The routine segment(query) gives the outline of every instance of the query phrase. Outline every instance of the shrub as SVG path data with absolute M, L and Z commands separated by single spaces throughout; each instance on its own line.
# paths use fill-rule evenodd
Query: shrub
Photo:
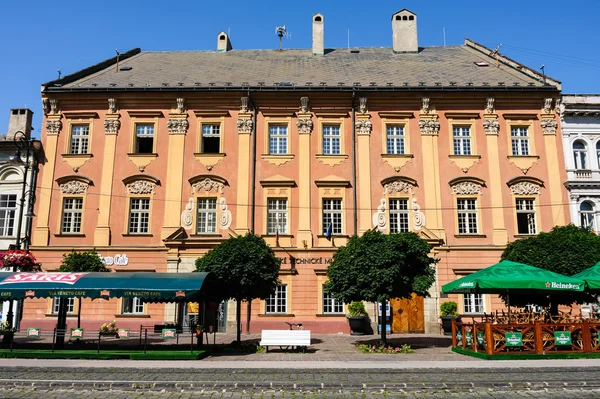
M 367 316 L 367 313 L 363 302 L 361 301 L 357 301 L 359 302 L 352 302 L 348 307 L 348 312 L 347 317 Z
M 409 345 L 405 344 L 401 346 L 395 346 L 397 347 L 389 346 L 385 346 L 382 344 L 375 345 L 363 344 L 358 344 L 357 346 L 361 351 L 362 353 L 369 354 L 403 354 L 414 353 L 414 352 Z
M 441 316 L 454 316 L 458 314 L 457 309 L 457 303 L 453 301 L 449 301 L 441 304 L 440 308 Z

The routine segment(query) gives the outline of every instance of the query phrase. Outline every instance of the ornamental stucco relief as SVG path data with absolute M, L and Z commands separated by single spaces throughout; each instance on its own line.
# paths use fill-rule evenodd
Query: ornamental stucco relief
M 370 134 L 372 130 L 372 122 L 368 120 L 358 120 L 355 125 L 357 134 L 360 135 L 370 135 Z
M 373 226 L 377 228 L 379 231 L 384 232 L 387 226 L 386 202 L 386 201 L 383 197 L 380 201 L 380 205 L 377 207 L 377 211 L 374 213 L 372 218 Z
M 194 192 L 198 192 L 202 190 L 202 189 L 208 192 L 214 189 L 217 192 L 222 192 L 223 188 L 224 188 L 224 184 L 216 181 L 209 178 L 205 178 L 205 179 L 192 185 Z
M 62 128 L 62 122 L 59 120 L 47 120 L 46 123 L 46 131 L 48 135 L 58 135 L 60 132 Z
M 237 121 L 237 125 L 238 133 L 252 133 L 253 127 L 253 120 L 249 118 L 239 118 Z
M 540 185 L 530 182 L 524 181 L 511 185 L 510 188 L 512 194 L 521 195 L 536 195 L 540 193 Z
M 487 135 L 498 135 L 500 125 L 498 120 L 494 119 L 487 119 L 483 121 L 483 126 L 484 130 Z
M 116 114 L 117 112 L 117 100 L 113 98 L 109 98 L 108 101 L 109 104 L 108 113 L 112 114 Z
M 194 202 L 194 198 L 192 197 L 190 198 L 189 198 L 187 203 L 181 215 L 181 226 L 186 230 L 191 230 L 193 226 L 193 218 Z
M 426 219 L 424 213 L 420 210 L 421 208 L 419 204 L 418 203 L 416 198 L 412 199 L 413 221 L 413 228 L 417 231 L 422 229 L 426 224 Z
M 422 135 L 438 135 L 440 127 L 440 125 L 439 121 L 435 120 L 421 120 L 420 119 L 419 124 L 420 131 Z
M 146 180 L 137 180 L 126 185 L 126 191 L 131 194 L 153 194 L 157 184 Z
M 467 181 L 465 182 L 458 183 L 452 186 L 452 193 L 460 195 L 478 195 L 481 191 L 482 185 L 474 182 Z
M 384 194 L 401 193 L 411 194 L 413 189 L 413 185 L 410 183 L 405 181 L 399 180 L 395 181 L 384 185 Z
M 543 134 L 552 135 L 556 134 L 556 130 L 558 125 L 557 121 L 553 119 L 544 119 L 541 121 L 541 125 Z
M 311 118 L 302 118 L 297 120 L 297 125 L 299 134 L 300 133 L 311 133 L 313 128 L 313 123 Z
M 61 194 L 85 194 L 90 184 L 76 180 L 72 180 L 62 184 L 60 184 Z
M 487 99 L 486 97 L 486 102 L 485 113 L 488 114 L 492 114 L 494 113 L 495 107 L 494 102 L 495 104 L 495 98 L 493 97 L 488 97 Z
M 220 209 L 219 226 L 221 230 L 227 230 L 231 226 L 232 220 L 232 216 L 231 211 L 228 210 L 228 206 L 227 205 L 225 197 L 221 197 L 219 201 L 220 201 Z
M 116 135 L 117 134 L 121 124 L 119 120 L 117 119 L 112 119 L 108 120 L 104 120 L 104 128 L 105 134 L 109 135 L 112 134 Z
M 189 126 L 189 122 L 185 119 L 169 119 L 167 123 L 168 133 L 171 134 L 186 134 L 187 130 Z

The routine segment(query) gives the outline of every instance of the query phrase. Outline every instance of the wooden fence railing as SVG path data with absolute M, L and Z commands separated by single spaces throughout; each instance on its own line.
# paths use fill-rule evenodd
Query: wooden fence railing
M 495 324 L 488 321 L 478 322 L 474 320 L 468 323 L 452 321 L 452 346 L 476 352 L 485 353 L 489 355 L 509 353 L 513 354 L 584 353 L 600 352 L 599 334 L 600 330 L 600 320 L 584 320 L 575 322 L 557 323 L 544 323 L 537 321 L 532 323 L 514 324 Z

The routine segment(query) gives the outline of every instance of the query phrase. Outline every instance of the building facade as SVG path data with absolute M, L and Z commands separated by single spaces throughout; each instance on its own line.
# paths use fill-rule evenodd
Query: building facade
M 45 270 L 57 270 L 63 252 L 95 248 L 114 271 L 192 272 L 196 259 L 227 238 L 251 231 L 263 237 L 281 259 L 280 286 L 270 298 L 243 306 L 244 329 L 285 328 L 284 320 L 296 322 L 317 333 L 349 332 L 344 305 L 323 291 L 327 268 L 337 248 L 346 244 L 350 236 L 375 228 L 387 233 L 415 231 L 432 245 L 432 256 L 438 257 L 436 282 L 427 298 L 390 301 L 393 332 L 439 332 L 438 313 L 440 301 L 456 299 L 462 313 L 480 313 L 501 306 L 499 299 L 486 296 L 440 297 L 440 285 L 498 261 L 507 242 L 569 222 L 561 141 L 555 136 L 560 123 L 555 111 L 561 84 L 467 39 L 461 47 L 418 47 L 416 14 L 404 9 L 392 15 L 392 48 L 325 49 L 323 14 L 313 15 L 313 49 L 300 50 L 233 50 L 226 33 L 217 34 L 217 51 L 144 53 L 138 49 L 43 86 L 44 128 L 42 136 L 47 160 L 41 170 L 32 247 Z M 185 319 L 195 309 L 130 301 L 83 301 L 82 325 L 93 327 L 116 318 L 122 328 Z M 52 325 L 52 300 L 28 300 L 23 323 Z M 221 327 L 234 320 L 234 312 L 228 313 Z M 374 321 L 378 312 L 373 303 L 368 307 Z

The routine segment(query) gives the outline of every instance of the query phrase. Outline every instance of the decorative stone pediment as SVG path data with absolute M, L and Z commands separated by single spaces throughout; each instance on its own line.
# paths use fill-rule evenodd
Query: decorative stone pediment
M 413 194 L 413 185 L 409 182 L 402 180 L 397 180 L 384 184 L 384 194 L 402 193 L 409 194 Z
M 79 194 L 86 194 L 89 187 L 89 183 L 79 180 L 71 180 L 59 184 L 60 189 L 62 194 L 72 194 L 70 195 Z
M 462 195 L 478 195 L 481 193 L 482 185 L 478 183 L 471 181 L 464 181 L 455 184 L 451 186 L 453 194 Z
M 536 195 L 540 193 L 541 186 L 532 182 L 528 181 L 521 181 L 510 186 L 511 194 L 520 195 Z

